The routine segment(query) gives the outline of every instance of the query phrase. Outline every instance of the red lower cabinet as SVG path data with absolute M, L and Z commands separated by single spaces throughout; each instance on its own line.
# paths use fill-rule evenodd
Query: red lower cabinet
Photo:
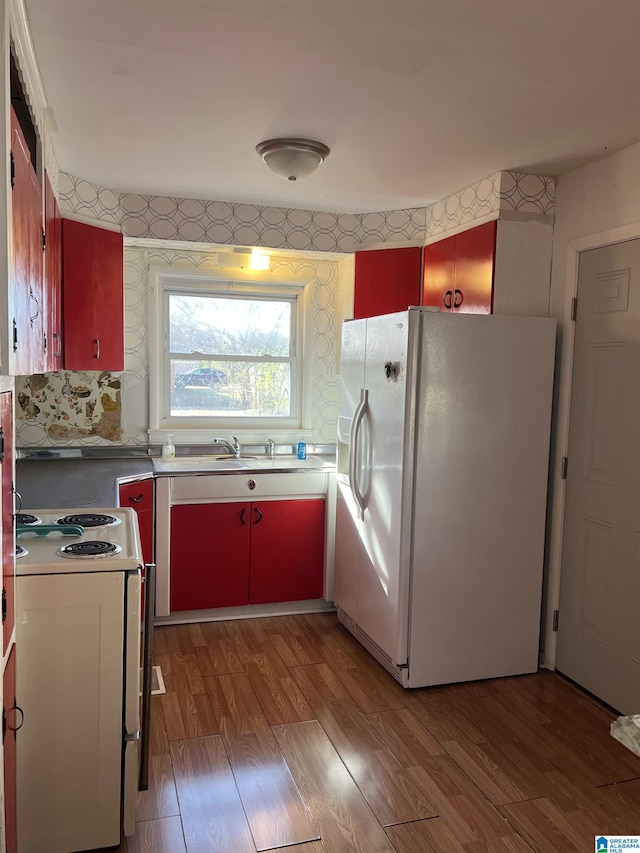
M 313 599 L 321 598 L 323 593 L 324 541 L 324 499 L 309 499 L 251 503 L 252 516 L 249 603 L 254 604 Z
M 323 590 L 325 504 L 323 498 L 268 501 L 177 505 L 171 508 L 170 586 L 171 590 L 171 611 L 193 610 L 321 598 Z
M 154 499 L 154 482 L 151 478 L 120 485 L 119 490 L 119 496 L 120 506 L 133 508 L 137 514 L 144 563 L 154 563 L 153 531 Z
M 22 711 L 17 707 L 16 696 L 16 682 L 15 643 L 8 658 L 3 677 L 3 750 L 4 772 L 4 810 L 6 853 L 16 853 L 17 849 L 16 759 L 16 734 L 22 720 Z
M 250 503 L 180 504 L 171 508 L 170 590 L 172 611 L 192 610 L 244 605 L 249 602 Z

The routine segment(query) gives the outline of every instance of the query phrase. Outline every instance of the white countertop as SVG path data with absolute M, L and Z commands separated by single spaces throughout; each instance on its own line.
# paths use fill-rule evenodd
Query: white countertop
M 335 459 L 330 457 L 314 455 L 302 460 L 294 456 L 286 456 L 282 455 L 271 459 L 265 457 L 230 459 L 218 459 L 214 456 L 178 456 L 171 460 L 153 458 L 153 466 L 156 474 L 174 476 L 185 474 L 233 474 L 293 472 L 302 471 L 307 473 L 317 471 L 324 473 L 335 471 Z

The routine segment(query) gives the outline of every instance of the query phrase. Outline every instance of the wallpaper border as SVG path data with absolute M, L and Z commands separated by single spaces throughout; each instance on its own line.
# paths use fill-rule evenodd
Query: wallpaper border
M 351 254 L 358 247 L 376 244 L 412 243 L 420 244 L 433 237 L 488 218 L 500 218 L 501 213 L 524 218 L 534 215 L 552 223 L 555 185 L 553 178 L 503 170 L 483 178 L 426 207 L 364 214 L 343 214 L 287 208 L 267 207 L 252 204 L 126 193 L 100 186 L 80 177 L 61 172 L 59 178 L 59 201 L 62 209 L 78 216 L 118 226 L 126 237 L 133 238 L 220 245 L 253 246 L 273 249 Z

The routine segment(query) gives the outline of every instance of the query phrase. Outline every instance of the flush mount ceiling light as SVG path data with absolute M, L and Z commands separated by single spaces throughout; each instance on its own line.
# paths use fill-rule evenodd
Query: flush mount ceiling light
M 263 141 L 256 146 L 256 151 L 271 170 L 277 175 L 289 181 L 293 182 L 312 174 L 330 153 L 330 149 L 325 145 L 317 141 L 295 138 L 279 138 Z

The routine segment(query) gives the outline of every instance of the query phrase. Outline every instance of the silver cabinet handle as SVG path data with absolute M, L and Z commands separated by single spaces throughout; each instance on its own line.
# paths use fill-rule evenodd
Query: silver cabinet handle
M 100 357 L 100 339 L 94 339 L 93 343 L 96 349 L 96 351 L 94 354 L 94 358 L 99 359 Z

